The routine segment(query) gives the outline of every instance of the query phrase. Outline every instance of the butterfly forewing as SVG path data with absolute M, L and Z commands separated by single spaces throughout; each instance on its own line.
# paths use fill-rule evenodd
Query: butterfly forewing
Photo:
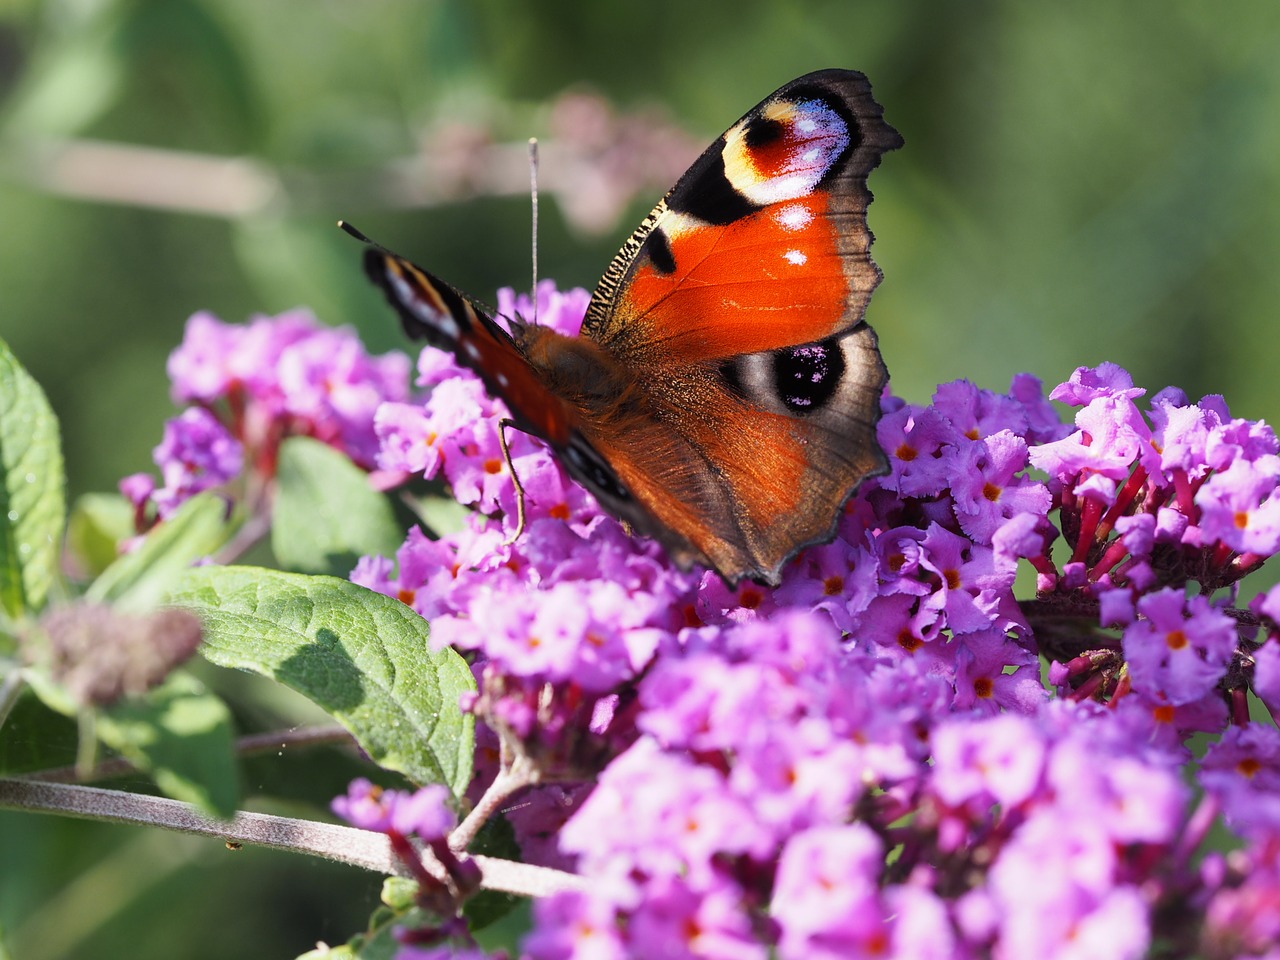
M 898 133 L 885 123 L 865 77 L 853 71 L 827 70 L 794 80 L 752 109 L 697 160 L 616 257 L 596 290 L 582 331 L 623 356 L 639 354 L 646 363 L 683 365 L 700 360 L 762 351 L 822 340 L 858 324 L 881 275 L 868 254 L 872 237 L 866 225 L 867 177 L 884 152 L 902 144 Z
M 491 311 L 425 270 L 383 248 L 371 245 L 365 251 L 365 272 L 384 291 L 390 304 L 395 308 L 408 335 L 454 353 L 459 361 L 479 374 L 491 395 L 505 399 L 517 426 L 554 444 L 563 447 L 577 422 L 576 412 L 560 397 L 550 391 L 515 340 L 494 319 Z

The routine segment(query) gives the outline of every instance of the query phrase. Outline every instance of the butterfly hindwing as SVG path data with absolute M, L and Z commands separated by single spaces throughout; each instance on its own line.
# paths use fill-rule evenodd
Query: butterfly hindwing
M 798 415 L 779 401 L 766 406 L 726 386 L 719 378 L 691 375 L 664 395 L 678 394 L 680 407 L 671 407 L 665 398 L 650 398 L 650 414 L 600 429 L 593 417 L 584 418 L 580 428 L 584 437 L 608 462 L 632 497 L 646 507 L 652 518 L 629 518 L 638 531 L 654 536 L 683 567 L 694 561 L 714 568 L 731 584 L 748 577 L 776 584 L 786 561 L 803 546 L 832 538 L 842 506 L 863 478 L 885 472 L 887 464 L 874 436 L 885 372 L 871 328 L 861 325 L 824 345 L 827 363 L 845 367 L 829 403 L 807 415 Z M 773 366 L 773 354 L 737 358 L 756 367 Z M 620 516 L 620 511 L 603 498 L 602 503 Z
M 598 437 L 606 448 L 612 435 L 622 436 L 649 453 L 649 458 L 671 464 L 682 462 L 689 452 L 653 415 L 645 397 L 636 389 L 637 379 L 586 338 L 564 336 L 548 328 L 508 318 L 513 334 L 508 334 L 494 319 L 490 310 L 422 268 L 373 243 L 348 224 L 343 228 L 366 242 L 365 270 L 400 316 L 407 335 L 450 352 L 482 378 L 490 395 L 503 398 L 517 427 L 548 441 L 569 473 L 590 490 L 605 509 L 640 532 L 660 539 L 681 565 L 711 561 L 657 520 L 652 497 L 638 500 L 611 461 L 587 437 Z M 663 514 L 683 503 L 704 501 L 704 476 L 659 476 L 655 495 L 664 495 Z

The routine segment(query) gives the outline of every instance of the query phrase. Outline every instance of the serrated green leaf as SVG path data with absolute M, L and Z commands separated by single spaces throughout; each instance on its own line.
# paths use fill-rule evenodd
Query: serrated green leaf
M 58 423 L 42 390 L 0 340 L 0 610 L 15 618 L 25 611 L 39 611 L 58 573 L 58 555 L 65 516 L 65 485 Z
M 375 762 L 418 783 L 443 783 L 460 796 L 471 779 L 474 748 L 474 718 L 459 709 L 459 695 L 476 689 L 469 666 L 452 650 L 431 651 L 426 621 L 398 601 L 338 578 L 283 573 L 254 567 L 203 567 L 187 571 L 168 601 L 197 613 L 203 621 L 205 633 L 204 656 L 218 665 L 246 670 L 270 677 L 306 696 L 341 722 Z
M 404 531 L 396 521 L 389 500 L 370 486 L 367 474 L 354 465 L 345 455 L 310 437 L 293 437 L 281 444 L 273 518 L 272 545 L 277 561 L 292 571 L 346 576 L 361 556 L 367 554 L 393 555 L 404 540 Z
M 86 590 L 86 600 L 112 604 L 123 610 L 146 611 L 155 607 L 192 563 L 213 553 L 228 540 L 232 527 L 226 517 L 226 502 L 212 494 L 202 494 L 188 501 L 171 517 L 152 530 L 137 549 L 119 558 Z
M 124 700 L 97 713 L 96 730 L 101 741 L 150 774 L 165 795 L 194 804 L 214 817 L 231 818 L 239 802 L 238 774 L 230 713 L 224 703 L 190 675 L 175 672 L 163 684 L 141 697 Z
M 76 575 L 89 579 L 98 576 L 117 560 L 119 543 L 134 533 L 134 509 L 128 500 L 119 494 L 91 493 L 80 496 L 73 505 L 68 522 L 67 549 L 78 566 Z

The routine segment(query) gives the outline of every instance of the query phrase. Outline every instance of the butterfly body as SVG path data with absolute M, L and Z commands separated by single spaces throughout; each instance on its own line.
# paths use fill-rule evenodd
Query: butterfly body
M 710 565 L 732 584 L 745 576 L 775 584 L 786 561 L 801 547 L 833 537 L 840 510 L 862 479 L 888 469 L 874 434 L 886 373 L 872 330 L 861 319 L 881 273 L 870 259 L 866 175 L 902 139 L 883 119 L 864 76 L 851 71 L 827 70 L 799 78 L 766 98 L 706 150 L 625 244 L 594 291 L 579 338 L 514 319 L 510 335 L 480 306 L 422 269 L 376 246 L 366 250 L 366 269 L 400 314 L 408 333 L 451 350 L 507 402 L 517 426 L 548 441 L 570 473 L 590 490 L 606 510 L 662 543 L 677 563 Z

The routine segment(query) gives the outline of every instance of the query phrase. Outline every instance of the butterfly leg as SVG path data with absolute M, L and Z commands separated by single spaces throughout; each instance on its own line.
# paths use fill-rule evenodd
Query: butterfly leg
M 505 547 L 515 543 L 524 531 L 526 523 L 525 498 L 525 491 L 514 468 L 513 462 L 510 455 L 506 434 L 507 427 L 515 427 L 514 421 L 508 418 L 503 418 L 498 423 L 500 445 L 505 463 L 511 475 L 516 492 L 517 514 L 517 525 L 515 530 L 504 542 Z

